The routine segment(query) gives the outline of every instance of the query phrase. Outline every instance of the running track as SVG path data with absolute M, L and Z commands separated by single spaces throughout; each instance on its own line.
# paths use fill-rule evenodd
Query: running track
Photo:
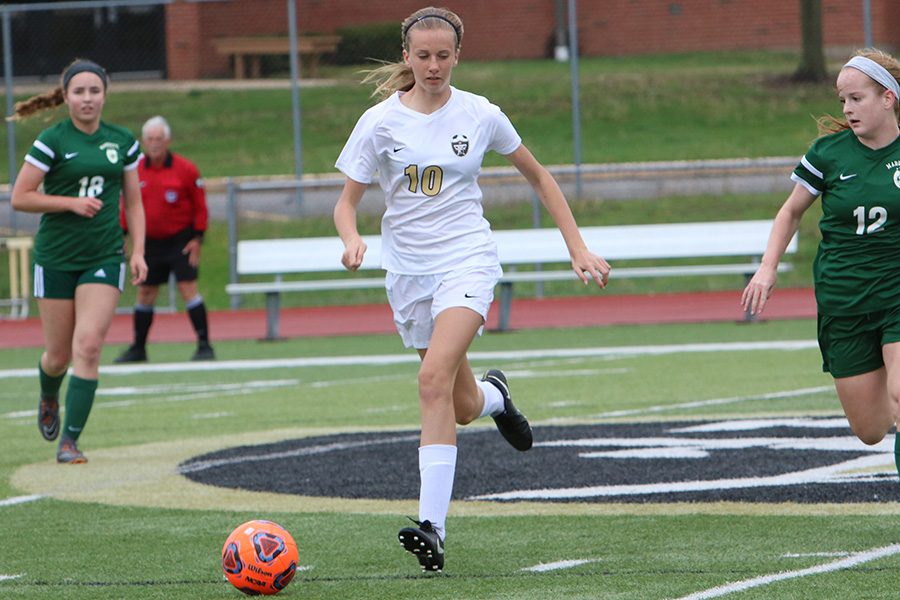
M 739 306 L 740 291 L 614 296 L 600 294 L 582 297 L 514 300 L 510 318 L 510 328 L 517 329 L 593 326 L 624 324 L 681 323 L 743 320 L 743 314 Z M 365 305 L 301 308 L 282 308 L 281 313 L 280 334 L 285 337 L 311 337 L 341 335 L 395 333 L 388 305 Z M 213 344 L 218 340 L 256 339 L 265 336 L 266 318 L 264 310 L 215 311 L 210 314 L 210 328 Z M 810 288 L 793 289 L 778 289 L 771 298 L 763 316 L 767 320 L 816 317 L 814 294 Z M 30 318 L 23 320 L 0 320 L 0 348 L 41 347 L 43 339 L 39 318 Z M 185 313 L 156 314 L 150 336 L 150 342 L 191 342 L 195 338 Z M 116 315 L 106 341 L 108 345 L 128 344 L 132 337 L 132 320 L 129 314 Z M 489 316 L 488 329 L 496 328 L 499 311 L 495 305 Z

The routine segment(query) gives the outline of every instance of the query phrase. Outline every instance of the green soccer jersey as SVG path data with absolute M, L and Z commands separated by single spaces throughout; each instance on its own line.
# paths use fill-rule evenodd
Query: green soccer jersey
M 876 150 L 865 147 L 849 129 L 817 139 L 793 172 L 792 179 L 822 198 L 822 215 L 819 224 L 822 237 L 813 268 L 818 309 L 820 313 L 836 316 L 857 315 L 900 305 L 900 138 L 883 148 Z
M 138 167 L 139 144 L 128 130 L 101 122 L 97 131 L 88 135 L 76 128 L 70 118 L 41 132 L 24 159 L 44 172 L 43 189 L 46 194 L 74 197 L 90 196 L 103 200 L 102 209 L 90 219 L 69 211 L 46 213 L 42 216 L 35 240 L 34 260 L 37 264 L 62 270 L 77 270 L 120 260 L 123 254 L 123 238 L 119 216 L 124 171 Z

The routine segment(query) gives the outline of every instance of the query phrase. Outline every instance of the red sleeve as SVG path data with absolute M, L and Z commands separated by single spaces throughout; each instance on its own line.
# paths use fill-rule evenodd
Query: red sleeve
M 208 224 L 208 210 L 204 183 L 196 166 L 191 161 L 187 161 L 187 167 L 186 171 L 190 177 L 190 183 L 186 186 L 190 194 L 193 207 L 193 229 L 197 232 L 205 232 Z
M 127 222 L 125 212 L 124 195 L 120 196 L 119 203 L 119 210 L 120 222 L 123 233 L 127 233 L 128 229 L 127 226 Z

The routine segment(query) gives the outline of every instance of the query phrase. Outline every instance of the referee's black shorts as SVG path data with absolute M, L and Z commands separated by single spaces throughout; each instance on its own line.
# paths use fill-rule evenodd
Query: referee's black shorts
M 198 269 L 193 267 L 189 264 L 188 255 L 183 253 L 184 246 L 195 236 L 193 230 L 189 228 L 180 232 L 169 238 L 145 240 L 145 258 L 148 268 L 148 274 L 143 284 L 153 286 L 162 285 L 168 281 L 170 272 L 174 273 L 176 281 L 195 281 L 198 277 Z

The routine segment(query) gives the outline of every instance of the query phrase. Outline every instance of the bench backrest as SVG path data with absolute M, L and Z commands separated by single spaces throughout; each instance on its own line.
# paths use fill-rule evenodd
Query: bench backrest
M 290 52 L 290 39 L 286 36 L 237 36 L 231 37 L 212 38 L 212 42 L 218 53 L 229 54 L 281 54 Z M 298 36 L 297 41 L 297 51 L 307 53 L 316 52 L 323 53 L 332 52 L 336 50 L 341 38 L 340 36 Z
M 738 256 L 761 256 L 765 249 L 772 223 L 768 220 L 584 227 L 580 231 L 588 247 L 608 261 L 640 259 L 703 258 Z M 237 272 L 242 275 L 342 271 L 340 260 L 344 247 L 338 236 L 313 238 L 244 240 L 237 242 Z M 538 263 L 568 263 L 569 256 L 561 235 L 556 228 L 494 231 L 501 264 L 507 266 Z M 380 235 L 362 236 L 368 247 L 361 270 L 380 269 L 381 253 Z M 797 238 L 795 234 L 787 249 L 787 254 L 797 251 Z

